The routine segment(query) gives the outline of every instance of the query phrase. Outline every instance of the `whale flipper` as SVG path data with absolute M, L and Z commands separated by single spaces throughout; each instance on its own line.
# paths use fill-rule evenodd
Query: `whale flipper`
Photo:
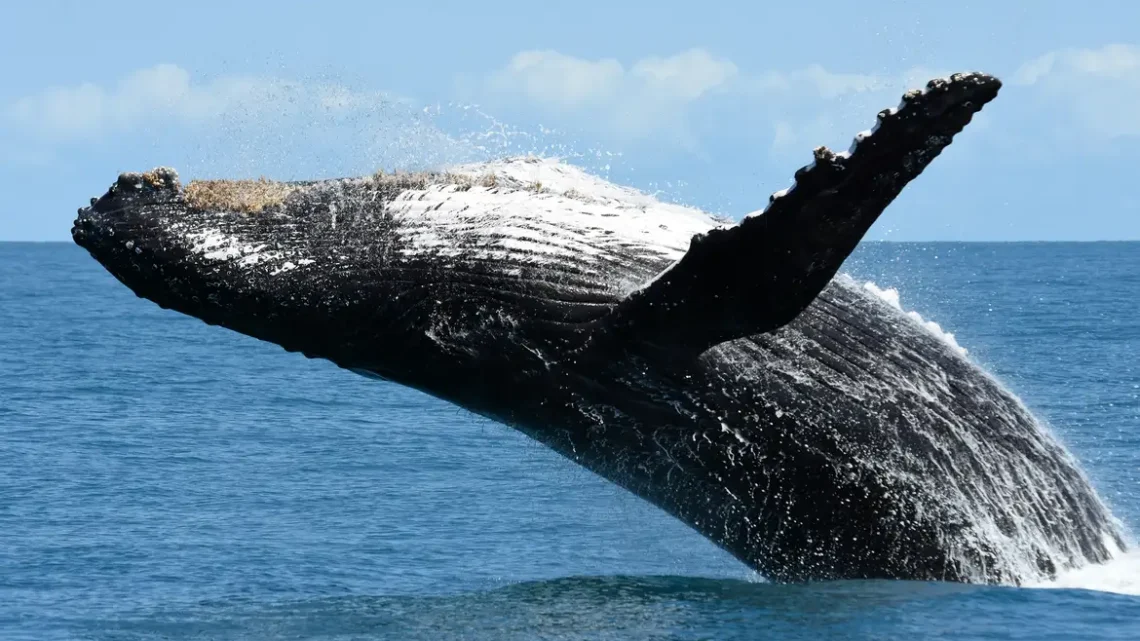
M 836 154 L 824 147 L 816 148 L 814 162 L 796 172 L 793 188 L 773 195 L 764 213 L 746 218 L 740 224 L 694 236 L 686 254 L 642 288 L 622 300 L 605 321 L 605 331 L 635 338 L 641 344 L 700 352 L 721 342 L 778 329 L 795 319 L 827 285 L 872 224 L 908 183 L 915 178 L 998 92 L 1001 82 L 985 74 L 956 74 L 948 80 L 931 81 L 925 91 L 908 91 L 897 109 L 880 112 L 875 129 L 858 135 L 847 153 Z

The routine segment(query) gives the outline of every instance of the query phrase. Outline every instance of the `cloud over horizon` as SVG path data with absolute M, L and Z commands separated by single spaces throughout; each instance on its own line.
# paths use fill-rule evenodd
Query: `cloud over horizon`
M 110 138 L 126 148 L 178 139 L 182 163 L 218 171 L 255 171 L 258 166 L 285 176 L 296 171 L 372 171 L 379 167 L 415 167 L 473 159 L 478 152 L 475 145 L 442 132 L 421 109 L 405 99 L 383 91 L 363 90 L 324 81 L 299 81 L 244 75 L 228 75 L 210 79 L 197 79 L 187 70 L 174 64 L 160 64 L 130 72 L 107 87 L 88 82 L 68 87 L 53 87 L 0 106 L 0 146 L 9 148 L 0 161 L 20 165 L 46 164 L 56 151 L 105 145 Z
M 1046 107 L 1060 107 L 1069 113 L 1073 125 L 1080 127 L 1083 133 L 1105 138 L 1140 136 L 1140 46 L 1124 44 L 1112 44 L 1096 49 L 1069 48 L 1049 52 L 1025 63 L 1011 77 L 1015 83 L 1036 94 Z
M 666 57 L 650 56 L 636 60 L 628 67 L 613 58 L 584 59 L 549 50 L 530 50 L 517 53 L 501 68 L 487 75 L 478 91 L 479 97 L 489 100 L 493 105 L 526 104 L 562 122 L 587 125 L 589 129 L 598 130 L 625 140 L 636 140 L 656 135 L 665 130 L 681 131 L 684 127 L 684 116 L 690 105 L 713 93 L 730 86 L 738 74 L 736 64 L 695 47 Z
M 179 131 L 229 142 L 249 155 L 272 157 L 285 139 L 354 147 L 369 142 L 379 163 L 420 165 L 476 157 L 479 153 L 539 151 L 546 127 L 535 133 L 514 132 L 518 140 L 507 141 L 507 127 L 482 111 L 452 104 L 452 112 L 479 115 L 483 120 L 466 124 L 467 131 L 450 140 L 408 101 L 380 91 L 351 88 L 334 83 L 242 75 L 199 78 L 178 65 L 160 64 L 130 72 L 113 83 L 51 87 L 0 106 L 0 140 L 6 141 L 5 163 L 42 163 L 56 149 L 99 143 L 113 136 L 144 138 L 154 130 Z M 625 66 L 613 58 L 583 59 L 550 50 L 521 51 L 483 79 L 481 88 L 494 107 L 506 105 L 542 114 L 556 125 L 582 125 L 599 137 L 620 143 L 669 140 L 691 150 L 700 136 L 691 130 L 690 115 L 704 106 L 736 104 L 748 120 L 749 131 L 761 131 L 774 151 L 781 151 L 840 129 L 829 116 L 829 104 L 848 95 L 873 94 L 899 85 L 898 79 L 879 75 L 832 72 L 817 64 L 796 70 L 745 73 L 732 62 L 698 47 L 670 55 L 642 57 Z M 423 152 L 430 147 L 448 148 L 446 152 Z
M 897 74 L 832 71 L 817 63 L 790 70 L 748 70 L 703 48 L 692 48 L 667 56 L 647 56 L 625 64 L 613 58 L 582 58 L 551 50 L 528 50 L 513 55 L 505 65 L 484 76 L 474 96 L 497 107 L 530 109 L 549 121 L 628 143 L 649 142 L 659 145 L 670 144 L 696 152 L 700 136 L 694 123 L 705 120 L 704 135 L 717 126 L 720 136 L 763 137 L 770 151 L 779 155 L 843 140 L 866 127 L 876 111 L 895 104 L 903 91 L 949 72 L 914 67 Z
M 948 71 L 915 67 L 895 74 L 834 71 L 816 63 L 792 70 L 748 70 L 703 48 L 690 48 L 670 55 L 646 56 L 624 63 L 614 58 L 582 58 L 551 50 L 521 50 L 478 81 L 478 97 L 487 99 L 491 107 L 537 115 L 556 127 L 578 128 L 619 144 L 647 142 L 695 151 L 704 136 L 750 136 L 766 142 L 770 153 L 800 155 L 818 143 L 841 147 L 850 135 L 868 125 L 877 110 L 894 104 L 900 92 Z M 159 64 L 128 73 L 114 83 L 51 87 L 0 106 L 0 139 L 6 143 L 5 163 L 43 162 L 59 146 L 98 142 L 109 136 L 128 135 L 151 128 L 224 131 L 233 142 L 254 150 L 284 136 L 310 141 L 324 136 L 327 144 L 371 145 L 378 162 L 425 164 L 458 156 L 494 152 L 489 130 L 450 138 L 417 112 L 412 102 L 381 91 L 356 89 L 325 81 L 299 81 L 251 75 L 228 75 L 202 80 L 176 64 Z M 1117 44 L 1095 49 L 1061 49 L 1025 62 L 1009 78 L 1043 110 L 1062 109 L 1070 125 L 1103 138 L 1140 135 L 1140 46 Z M 506 127 L 478 109 L 486 129 Z M 500 150 L 526 151 L 501 142 Z M 534 147 L 542 132 L 528 137 Z M 432 145 L 447 152 L 424 151 Z
M 67 87 L 51 87 L 38 94 L 22 97 L 3 109 L 5 122 L 53 142 L 83 140 L 121 132 L 163 120 L 190 126 L 212 120 L 238 109 L 253 110 L 272 102 L 273 92 L 283 89 L 279 81 L 242 76 L 226 77 L 194 85 L 189 72 L 175 65 L 161 64 L 131 72 L 110 88 L 88 83 Z

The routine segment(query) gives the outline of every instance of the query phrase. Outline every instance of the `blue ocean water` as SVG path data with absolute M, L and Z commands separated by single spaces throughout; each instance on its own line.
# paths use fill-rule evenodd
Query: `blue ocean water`
M 1140 639 L 1140 560 L 1134 554 L 1036 589 L 907 582 L 840 582 L 793 586 L 768 584 L 678 522 L 505 428 L 405 388 L 366 379 L 168 311 L 136 298 L 79 249 L 67 244 L 0 244 L 0 639 L 898 639 Z M 1076 453 L 1113 510 L 1128 526 L 1140 525 L 1140 251 L 1138 243 L 1066 244 L 869 244 L 862 246 L 846 267 L 853 275 L 899 291 L 903 305 L 938 323 L 1024 399 Z

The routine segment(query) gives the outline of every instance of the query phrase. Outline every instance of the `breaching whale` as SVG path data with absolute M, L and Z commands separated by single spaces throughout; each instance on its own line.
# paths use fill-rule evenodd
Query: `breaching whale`
M 994 77 L 973 72 L 935 80 L 905 96 L 842 154 L 820 147 L 789 188 L 772 196 L 766 209 L 733 225 L 691 208 L 666 203 L 550 159 L 514 158 L 427 172 L 303 182 L 205 180 L 182 185 L 173 169 L 123 174 L 104 195 L 78 211 L 72 238 L 132 291 L 162 306 L 364 374 L 410 386 L 517 429 L 668 512 L 774 581 L 879 578 L 1017 583 L 1045 579 L 1064 569 L 1107 560 L 1126 545 L 1120 527 L 1069 453 L 1009 391 L 951 346 L 838 270 L 885 207 L 939 154 L 1001 87 Z

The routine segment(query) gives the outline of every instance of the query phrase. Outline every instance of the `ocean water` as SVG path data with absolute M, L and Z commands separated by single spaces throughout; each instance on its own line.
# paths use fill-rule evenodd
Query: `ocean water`
M 677 522 L 510 430 L 413 391 L 360 377 L 137 300 L 81 250 L 68 244 L 0 244 L 0 639 L 899 639 L 1140 639 L 1140 557 L 1133 555 L 1032 588 L 885 581 L 773 586 Z M 867 244 L 860 248 L 845 269 L 857 277 L 898 291 L 902 306 L 933 320 L 1011 387 L 1074 451 L 1120 520 L 1140 526 L 1140 244 Z

